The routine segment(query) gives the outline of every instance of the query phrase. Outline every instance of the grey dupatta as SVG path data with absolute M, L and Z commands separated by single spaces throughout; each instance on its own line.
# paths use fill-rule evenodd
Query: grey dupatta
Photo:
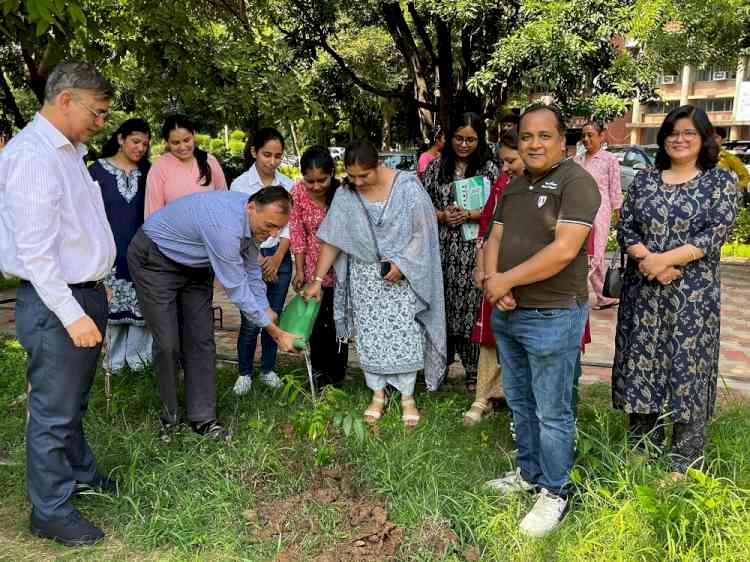
M 396 264 L 418 297 L 416 319 L 425 332 L 425 350 L 424 365 L 425 379 L 428 390 L 437 390 L 445 378 L 446 356 L 446 337 L 444 297 L 437 224 L 432 202 L 414 173 L 397 173 L 387 204 L 382 209 L 361 198 L 373 220 L 373 227 L 383 259 Z M 348 263 L 349 256 L 371 264 L 377 262 L 375 247 L 367 217 L 355 194 L 346 187 L 338 189 L 327 215 L 317 233 L 318 239 L 342 250 L 335 263 L 336 281 L 334 293 L 334 317 L 338 338 L 349 339 L 352 331 L 352 318 L 350 309 Z

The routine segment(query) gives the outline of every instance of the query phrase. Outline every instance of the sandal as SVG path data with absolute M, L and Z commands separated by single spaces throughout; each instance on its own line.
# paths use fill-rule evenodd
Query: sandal
M 469 410 L 464 413 L 463 422 L 465 426 L 472 426 L 479 422 L 484 414 L 488 413 L 491 409 L 490 405 L 485 400 L 478 400 L 473 402 Z
M 374 394 L 370 404 L 363 414 L 364 420 L 367 423 L 371 425 L 375 424 L 382 417 L 383 409 L 385 402 L 385 397 L 379 397 Z M 379 406 L 379 409 L 374 409 L 372 405 Z
M 416 427 L 421 419 L 421 415 L 417 412 L 416 414 L 412 413 L 406 413 L 402 413 L 402 419 L 406 427 Z M 414 399 L 410 398 L 404 399 L 402 398 L 401 402 L 402 410 L 403 411 L 404 406 L 414 406 L 416 410 L 416 403 Z

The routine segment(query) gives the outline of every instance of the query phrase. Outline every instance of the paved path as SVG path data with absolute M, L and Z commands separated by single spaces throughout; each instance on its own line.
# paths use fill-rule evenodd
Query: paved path
M 722 308 L 720 374 L 728 387 L 750 393 L 750 263 L 722 263 Z M 617 315 L 617 308 L 591 312 L 592 341 L 583 358 L 584 366 L 582 382 L 611 382 L 611 365 L 614 353 L 614 338 Z M 236 360 L 236 341 L 239 328 L 239 314 L 235 306 L 229 302 L 221 289 L 217 287 L 214 298 L 214 304 L 220 307 L 222 312 L 222 328 L 219 328 L 217 315 L 217 350 L 220 357 L 232 361 Z M 15 328 L 12 303 L 0 304 L 0 333 L 14 334 Z M 14 289 L 0 291 L 0 302 L 15 295 Z M 452 374 L 460 375 L 461 368 L 456 364 L 452 369 Z M 356 354 L 353 350 L 349 363 L 356 365 Z

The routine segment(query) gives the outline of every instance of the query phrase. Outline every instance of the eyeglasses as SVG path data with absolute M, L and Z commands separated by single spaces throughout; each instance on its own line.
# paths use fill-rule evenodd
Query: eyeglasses
M 688 130 L 678 131 L 674 131 L 666 136 L 666 140 L 670 142 L 675 142 L 681 137 L 687 141 L 691 141 L 697 138 L 699 134 L 697 130 L 689 129 Z
M 101 119 L 101 120 L 106 122 L 111 116 L 111 112 L 108 110 L 98 110 L 100 111 L 95 110 L 86 104 L 81 101 L 74 98 L 74 101 L 85 108 L 91 113 L 95 120 Z
M 470 146 L 475 144 L 479 141 L 477 137 L 465 137 L 458 135 L 454 135 L 453 139 L 457 144 L 462 145 Z

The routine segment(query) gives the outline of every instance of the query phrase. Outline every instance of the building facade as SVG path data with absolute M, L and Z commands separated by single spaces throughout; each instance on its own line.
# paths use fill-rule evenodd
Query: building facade
M 655 144 L 657 131 L 667 113 L 678 106 L 689 104 L 704 109 L 715 126 L 724 126 L 730 131 L 730 140 L 750 139 L 750 57 L 739 57 L 737 67 L 715 67 L 697 68 L 692 65 L 685 65 L 680 72 L 672 74 L 663 74 L 659 79 L 659 86 L 657 90 L 661 98 L 660 102 L 644 104 L 634 99 L 631 120 L 628 125 L 631 144 Z

